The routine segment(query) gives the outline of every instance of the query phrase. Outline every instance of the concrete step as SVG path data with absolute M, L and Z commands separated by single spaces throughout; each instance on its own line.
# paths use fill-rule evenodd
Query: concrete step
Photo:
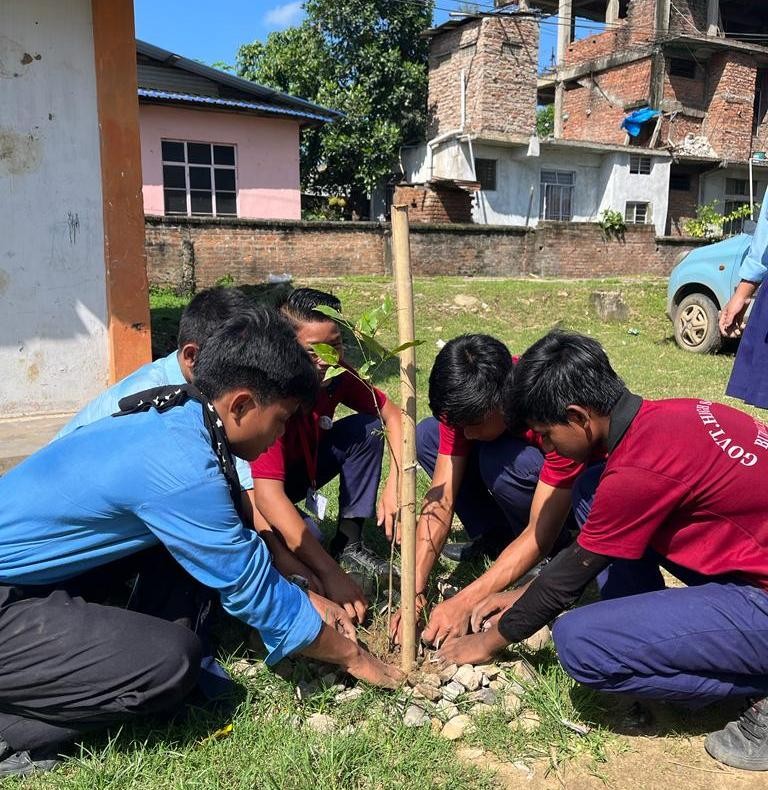
M 61 414 L 36 417 L 28 417 L 8 418 L 0 420 L 0 475 L 4 473 L 49 442 L 62 426 L 71 418 L 73 414 Z

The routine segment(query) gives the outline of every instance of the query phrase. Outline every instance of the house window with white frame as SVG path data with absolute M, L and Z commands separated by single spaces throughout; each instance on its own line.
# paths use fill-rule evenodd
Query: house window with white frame
M 164 205 L 165 215 L 206 216 L 237 216 L 236 159 L 234 145 L 167 140 L 161 142 L 163 170 Z
M 651 205 L 647 202 L 627 202 L 625 212 L 625 220 L 627 224 L 648 224 L 651 220 Z
M 639 154 L 630 154 L 630 174 L 645 175 L 651 175 L 652 163 L 651 157 Z
M 573 217 L 573 200 L 575 175 L 573 171 L 542 170 L 540 188 L 540 207 L 539 218 L 543 220 L 566 221 L 571 221 Z

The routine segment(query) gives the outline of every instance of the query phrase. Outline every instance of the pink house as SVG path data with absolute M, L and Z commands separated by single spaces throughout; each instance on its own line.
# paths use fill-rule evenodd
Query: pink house
M 299 137 L 302 127 L 321 124 L 339 117 L 339 113 L 192 61 L 141 41 L 137 41 L 137 62 L 144 212 L 151 215 L 227 217 L 270 219 L 300 219 Z

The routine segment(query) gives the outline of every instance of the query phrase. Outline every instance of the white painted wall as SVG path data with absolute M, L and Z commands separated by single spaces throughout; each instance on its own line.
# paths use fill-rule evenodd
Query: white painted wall
M 573 222 L 596 222 L 604 209 L 609 208 L 625 212 L 627 201 L 652 203 L 653 221 L 658 234 L 663 234 L 667 216 L 670 160 L 654 157 L 650 176 L 629 174 L 629 154 L 611 151 L 597 152 L 570 147 L 542 144 L 539 156 L 528 156 L 527 146 L 504 146 L 473 143 L 474 157 L 497 160 L 497 187 L 495 191 L 483 191 L 476 193 L 473 209 L 473 220 L 480 224 L 537 225 L 540 207 L 541 170 L 560 170 L 574 173 Z M 468 143 L 452 140 L 435 147 L 431 166 L 426 146 L 404 149 L 401 155 L 406 180 L 411 183 L 425 183 L 431 177 L 474 179 Z
M 90 0 L 1 0 L 0 5 L 0 417 L 65 412 L 77 409 L 106 385 L 108 364 L 106 295 L 99 138 Z
M 748 180 L 749 176 L 748 165 L 715 169 L 701 175 L 700 182 L 699 203 L 703 204 L 718 201 L 717 209 L 722 212 L 726 198 L 726 180 L 730 178 Z M 755 183 L 755 193 L 754 198 L 755 202 L 762 203 L 768 181 L 768 166 L 754 166 L 753 171 L 753 179 Z
M 651 173 L 647 175 L 631 174 L 629 167 L 630 155 L 620 152 L 604 154 L 603 175 L 605 182 L 605 189 L 597 212 L 598 216 L 604 209 L 613 209 L 625 214 L 627 202 L 646 202 L 652 205 L 652 219 L 657 235 L 663 235 L 665 231 L 669 199 L 669 179 L 671 162 L 669 158 L 652 158 Z

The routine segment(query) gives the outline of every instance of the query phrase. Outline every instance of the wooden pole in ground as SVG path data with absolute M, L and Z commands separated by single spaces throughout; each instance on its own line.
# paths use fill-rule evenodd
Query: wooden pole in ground
M 411 346 L 400 354 L 400 380 L 401 406 L 403 414 L 403 439 L 400 476 L 400 502 L 401 554 L 402 668 L 406 673 L 413 668 L 416 657 L 415 557 L 416 553 L 416 458 L 415 429 L 416 425 L 415 348 Z M 414 341 L 414 312 L 407 205 L 392 205 L 392 229 L 393 267 L 396 285 L 399 344 Z

